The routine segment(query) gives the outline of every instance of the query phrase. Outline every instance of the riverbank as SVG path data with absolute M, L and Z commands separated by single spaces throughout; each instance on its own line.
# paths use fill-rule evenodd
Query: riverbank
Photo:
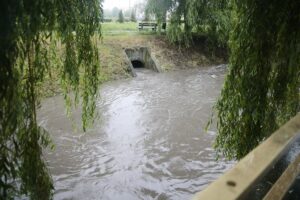
M 100 52 L 101 64 L 105 74 L 107 75 L 108 80 L 111 80 L 128 77 L 128 74 L 126 61 L 122 52 L 125 48 L 129 48 L 139 46 L 145 46 L 149 48 L 151 52 L 152 56 L 154 56 L 158 62 L 160 66 L 163 71 L 170 71 L 183 69 L 196 68 L 200 67 L 220 64 L 226 62 L 226 58 L 209 55 L 206 50 L 204 46 L 199 46 L 191 48 L 179 48 L 178 46 L 170 44 L 167 40 L 165 36 L 138 34 L 128 34 L 126 35 L 118 35 L 104 36 L 103 41 L 99 48 L 100 48 Z
M 177 46 L 169 43 L 164 35 L 156 35 L 149 32 L 134 32 L 119 34 L 108 34 L 104 32 L 104 36 L 99 44 L 99 48 L 101 71 L 101 82 L 130 78 L 131 75 L 128 69 L 128 64 L 125 57 L 124 49 L 139 46 L 145 46 L 149 48 L 152 54 L 156 59 L 161 68 L 164 72 L 171 71 L 194 68 L 197 68 L 205 66 L 217 65 L 226 62 L 227 58 L 220 56 L 214 56 L 208 51 L 204 44 L 195 45 L 191 48 L 180 48 Z M 58 73 L 54 69 L 41 87 L 41 96 L 46 97 L 54 96 L 62 92 L 59 86 Z

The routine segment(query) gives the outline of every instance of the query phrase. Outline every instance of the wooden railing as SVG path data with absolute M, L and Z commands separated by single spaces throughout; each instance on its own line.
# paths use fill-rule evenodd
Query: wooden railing
M 265 141 L 251 152 L 239 162 L 229 171 L 207 187 L 207 188 L 195 195 L 194 200 L 230 200 L 251 199 L 249 191 L 268 172 L 294 142 L 299 140 L 300 134 L 300 114 L 298 114 L 273 134 Z M 298 154 L 294 160 L 285 170 L 273 185 L 271 188 L 263 198 L 263 199 L 268 200 L 282 199 L 299 173 L 300 173 L 300 155 Z

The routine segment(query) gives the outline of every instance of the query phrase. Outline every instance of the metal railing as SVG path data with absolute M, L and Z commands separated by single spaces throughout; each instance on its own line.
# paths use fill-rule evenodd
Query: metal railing
M 195 195 L 194 200 L 230 200 L 249 199 L 250 191 L 253 187 L 274 165 L 280 158 L 292 143 L 299 139 L 300 135 L 300 113 L 292 119 L 274 133 L 265 141 L 257 147 L 240 161 L 233 168 L 223 175 L 217 180 L 211 184 L 205 189 Z M 285 170 L 262 199 L 269 200 L 282 199 L 300 172 L 300 155 L 298 154 L 294 160 Z

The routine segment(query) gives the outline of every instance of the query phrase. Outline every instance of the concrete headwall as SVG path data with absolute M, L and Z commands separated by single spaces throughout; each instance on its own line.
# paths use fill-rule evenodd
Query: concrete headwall
M 161 72 L 161 68 L 157 65 L 157 61 L 156 60 L 151 54 L 150 50 L 146 47 L 136 47 L 132 48 L 129 48 L 125 49 L 125 52 L 130 62 L 129 67 L 132 72 L 132 76 L 136 76 L 134 69 L 131 63 L 133 61 L 139 61 L 143 63 L 145 68 L 151 69 L 157 72 Z

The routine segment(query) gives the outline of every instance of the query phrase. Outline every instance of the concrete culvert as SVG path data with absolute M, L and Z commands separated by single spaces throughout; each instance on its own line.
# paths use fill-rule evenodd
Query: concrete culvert
M 144 63 L 138 60 L 135 60 L 131 61 L 133 68 L 144 68 Z
M 125 53 L 127 58 L 128 66 L 129 71 L 131 72 L 132 76 L 136 76 L 135 70 L 133 69 L 142 68 L 151 69 L 157 72 L 161 72 L 161 71 L 160 67 L 156 64 L 157 62 L 151 54 L 150 50 L 146 47 L 134 47 L 132 48 L 127 48 L 125 49 Z

